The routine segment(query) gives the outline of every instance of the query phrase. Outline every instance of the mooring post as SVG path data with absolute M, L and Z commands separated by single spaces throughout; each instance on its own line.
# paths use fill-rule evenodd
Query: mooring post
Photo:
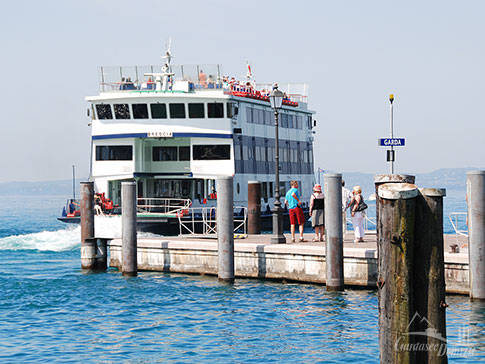
M 122 182 L 122 260 L 122 274 L 126 276 L 137 276 L 137 238 L 136 227 L 137 223 L 136 208 L 136 182 Z
M 95 255 L 96 261 L 96 270 L 103 271 L 107 270 L 107 240 L 109 239 L 103 238 L 96 238 L 96 257 Z
M 218 280 L 231 282 L 234 281 L 234 220 L 233 197 L 233 176 L 222 176 L 217 178 L 217 227 L 218 249 Z
M 248 234 L 261 234 L 261 182 L 255 181 L 248 181 Z
M 377 223 L 379 227 L 377 239 L 378 251 L 378 298 L 380 362 L 393 364 L 414 363 L 414 352 L 408 349 L 413 342 L 413 338 L 409 333 L 413 331 L 411 322 L 414 314 L 412 271 L 415 219 L 416 198 L 418 194 L 418 189 L 414 184 L 400 183 L 381 184 L 378 189 L 379 219 Z
M 467 194 L 468 216 L 468 229 L 469 233 L 468 244 L 469 266 L 470 298 L 473 299 L 485 300 L 485 170 L 480 170 L 476 171 L 467 171 Z
M 427 348 L 427 350 L 416 350 L 416 363 L 447 364 L 446 316 L 444 257 L 443 220 L 443 198 L 446 194 L 445 189 L 426 188 L 419 190 L 419 194 L 416 200 L 416 213 L 413 268 L 413 278 L 414 306 L 416 318 L 413 322 L 414 326 L 414 332 L 423 334 L 414 336 L 416 347 Z M 423 333 L 430 333 L 433 329 L 433 335 L 426 335 Z
M 325 195 L 325 210 L 324 208 L 326 235 L 326 286 L 328 291 L 342 291 L 344 288 L 343 253 L 342 209 L 342 174 L 325 174 L 325 181 L 324 185 Z
M 81 204 L 80 208 L 81 230 L 81 269 L 94 269 L 95 267 L 96 243 L 91 241 L 87 241 L 88 238 L 93 238 L 95 233 L 94 228 L 94 186 L 93 182 L 81 182 Z

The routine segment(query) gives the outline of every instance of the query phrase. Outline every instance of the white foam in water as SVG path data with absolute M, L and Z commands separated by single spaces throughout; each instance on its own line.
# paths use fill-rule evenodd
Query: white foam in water
M 0 239 L 0 250 L 29 250 L 27 249 L 46 251 L 62 251 L 69 250 L 80 244 L 80 226 L 73 227 L 69 227 L 65 229 L 54 231 L 43 231 L 38 233 L 34 233 L 22 235 L 15 235 L 3 238 Z

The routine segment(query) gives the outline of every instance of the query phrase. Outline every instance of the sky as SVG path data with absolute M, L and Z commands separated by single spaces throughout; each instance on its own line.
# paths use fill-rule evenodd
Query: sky
M 377 145 L 378 138 L 388 137 L 390 115 L 389 94 L 394 94 L 394 136 L 406 139 L 406 147 L 396 147 L 395 173 L 426 173 L 442 168 L 485 168 L 485 118 L 482 105 L 485 85 L 485 2 L 481 0 L 448 1 L 442 0 L 393 2 L 377 0 L 317 1 L 222 1 L 97 0 L 69 1 L 53 0 L 37 1 L 18 0 L 1 2 L 0 44 L 1 48 L 0 67 L 2 71 L 0 134 L 0 181 L 37 181 L 71 179 L 73 164 L 78 178 L 88 177 L 90 140 L 85 97 L 98 94 L 98 67 L 161 64 L 167 40 L 172 39 L 173 64 L 222 64 L 225 74 L 245 75 L 246 60 L 251 60 L 254 79 L 258 82 L 305 83 L 309 84 L 309 108 L 315 111 L 315 168 L 338 172 L 388 173 L 385 148 Z

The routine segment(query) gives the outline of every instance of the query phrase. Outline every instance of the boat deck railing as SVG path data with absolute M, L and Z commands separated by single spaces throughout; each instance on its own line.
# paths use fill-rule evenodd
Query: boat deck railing
M 213 236 L 213 237 L 217 236 L 217 207 L 196 207 L 192 208 L 184 209 L 183 214 L 178 215 L 180 235 L 195 235 L 200 236 L 201 234 L 208 237 Z M 234 233 L 238 232 L 246 236 L 247 234 L 247 217 L 248 215 L 247 208 L 242 206 L 233 206 L 234 218 Z
M 137 198 L 137 213 L 142 214 L 156 214 L 177 215 L 181 213 L 181 211 L 188 209 L 192 203 L 190 199 L 161 198 Z
M 459 236 L 463 236 L 468 237 L 467 214 L 466 212 L 451 212 L 448 216 L 450 222 L 455 232 L 457 245 L 458 244 Z

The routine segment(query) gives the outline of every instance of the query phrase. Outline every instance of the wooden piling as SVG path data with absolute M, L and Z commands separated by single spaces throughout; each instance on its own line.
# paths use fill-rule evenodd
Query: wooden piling
M 255 181 L 248 181 L 248 234 L 261 234 L 261 182 Z
M 379 219 L 377 223 L 379 228 L 377 237 L 378 253 L 378 284 L 379 334 L 380 362 L 388 364 L 414 364 L 414 352 L 408 349 L 413 342 L 413 337 L 409 334 L 412 330 L 411 323 L 414 313 L 412 271 L 416 198 L 419 192 L 415 185 L 406 183 L 390 183 L 380 185 L 378 189 Z
M 95 268 L 96 243 L 92 242 L 88 242 L 87 239 L 94 237 L 95 232 L 94 229 L 94 186 L 93 182 L 81 182 L 81 203 L 80 209 L 81 231 L 81 268 L 91 270 Z
M 444 263 L 443 214 L 443 198 L 446 194 L 445 189 L 436 189 L 428 188 L 419 190 L 419 194 L 416 200 L 416 215 L 413 268 L 413 285 L 415 314 L 414 331 L 418 334 L 414 335 L 415 343 L 416 363 L 439 364 L 447 364 L 447 359 L 445 282 Z

